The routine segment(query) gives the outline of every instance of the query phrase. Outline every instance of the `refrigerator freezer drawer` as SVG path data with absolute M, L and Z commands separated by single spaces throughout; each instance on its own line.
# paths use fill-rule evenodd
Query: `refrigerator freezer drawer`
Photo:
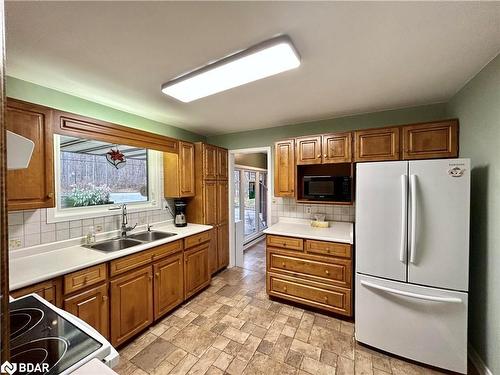
M 356 310 L 355 333 L 357 341 L 394 354 L 427 364 L 465 374 L 467 370 L 467 309 L 468 297 L 467 293 L 451 291 L 419 286 L 357 274 L 356 278 L 355 301 Z

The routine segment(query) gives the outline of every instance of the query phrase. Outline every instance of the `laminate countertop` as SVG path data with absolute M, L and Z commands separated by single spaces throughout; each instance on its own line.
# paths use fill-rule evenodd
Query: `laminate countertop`
M 303 238 L 308 239 L 344 243 L 353 244 L 353 223 L 349 222 L 341 222 L 331 221 L 329 228 L 318 228 L 310 226 L 310 220 L 305 219 L 285 218 L 279 218 L 279 222 L 262 231 L 266 234 Z
M 189 224 L 185 227 L 175 227 L 170 221 L 161 223 L 156 223 L 153 229 L 159 231 L 176 233 L 176 235 L 167 238 L 138 245 L 121 250 L 108 252 L 96 250 L 83 246 L 83 239 L 81 238 L 41 245 L 28 248 L 11 251 L 9 255 L 9 282 L 11 291 L 62 275 L 125 256 L 187 237 L 212 229 L 210 225 Z M 117 237 L 118 231 L 96 235 L 98 242 L 103 240 Z M 130 233 L 137 233 L 145 230 L 147 226 L 140 226 Z

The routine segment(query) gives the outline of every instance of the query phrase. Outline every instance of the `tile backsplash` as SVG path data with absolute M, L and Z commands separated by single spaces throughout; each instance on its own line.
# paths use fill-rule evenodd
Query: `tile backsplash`
M 97 233 L 118 230 L 121 224 L 121 215 L 117 215 L 77 220 L 66 221 L 55 223 L 47 223 L 46 217 L 46 209 L 38 209 L 13 212 L 8 214 L 9 251 L 11 250 L 81 237 L 88 233 L 89 227 L 93 226 Z M 135 212 L 131 212 L 127 215 L 130 226 L 136 223 L 140 225 L 173 219 L 172 216 L 168 210 L 163 209 Z M 173 201 L 167 200 L 162 203 L 164 208 L 166 204 L 173 209 Z
M 308 219 L 312 219 L 314 214 L 317 213 L 325 214 L 328 221 L 336 221 L 355 222 L 355 205 L 311 204 L 297 203 L 295 199 L 289 198 L 273 197 L 272 202 L 272 218 L 271 223 L 274 224 L 278 221 L 279 217 L 303 218 Z

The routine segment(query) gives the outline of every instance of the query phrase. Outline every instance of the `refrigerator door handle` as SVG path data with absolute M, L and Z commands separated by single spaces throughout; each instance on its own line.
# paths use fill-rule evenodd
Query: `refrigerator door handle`
M 400 256 L 400 261 L 404 263 L 406 262 L 407 240 L 407 223 L 406 223 L 408 212 L 408 198 L 407 194 L 408 188 L 408 182 L 407 175 L 401 175 L 401 205 L 402 209 L 401 228 L 401 233 Z
M 416 231 L 417 209 L 417 200 L 416 193 L 417 195 L 416 186 L 416 175 L 410 175 L 410 185 L 411 207 L 411 223 L 410 246 L 410 262 L 415 264 L 416 252 Z
M 418 299 L 435 302 L 452 303 L 463 303 L 462 299 L 454 297 L 443 297 L 433 296 L 416 293 L 408 292 L 400 290 L 379 285 L 375 284 L 362 280 L 361 285 L 371 288 L 383 291 L 389 293 L 403 296 L 411 298 Z

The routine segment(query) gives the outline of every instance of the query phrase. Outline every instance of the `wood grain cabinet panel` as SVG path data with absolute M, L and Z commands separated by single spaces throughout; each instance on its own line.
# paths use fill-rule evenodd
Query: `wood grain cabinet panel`
M 389 128 L 385 128 L 357 131 L 354 132 L 354 136 L 355 162 L 372 161 L 399 160 L 400 156 L 400 146 L 399 142 L 400 134 L 400 129 L 397 127 L 393 127 Z
M 222 224 L 227 224 L 229 220 L 229 212 L 228 189 L 228 181 L 223 181 L 219 180 L 217 183 L 217 222 L 220 226 Z
M 352 160 L 352 151 L 351 147 L 352 141 L 352 132 L 347 132 L 343 133 L 335 133 L 324 135 L 322 137 L 322 164 L 333 163 L 350 163 Z
M 163 155 L 164 174 L 166 177 L 164 180 L 164 191 L 165 197 L 172 198 L 178 198 L 191 197 L 195 195 L 195 179 L 194 150 L 194 144 L 187 142 L 179 141 L 178 149 L 178 153 L 171 153 L 165 152 Z
M 63 300 L 62 281 L 59 277 L 55 279 L 49 280 L 26 287 L 16 290 L 10 293 L 11 297 L 17 298 L 33 293 L 35 293 L 56 306 L 62 308 L 63 306 Z
M 135 270 L 122 276 L 120 276 L 110 281 L 111 310 L 111 341 L 114 346 L 121 344 L 148 326 L 153 322 L 153 275 L 151 266 L 147 266 Z
M 109 306 L 108 289 L 107 284 L 102 284 L 102 285 L 95 287 L 64 299 L 64 310 L 76 316 L 89 324 L 103 335 L 104 337 L 109 338 Z
M 210 281 L 210 277 L 208 261 L 208 256 L 209 244 L 205 243 L 188 250 L 184 250 L 184 298 L 187 299 L 203 288 L 209 285 Z
M 203 183 L 203 210 L 204 224 L 211 225 L 216 225 L 218 218 L 218 204 L 217 200 L 218 190 L 218 181 L 214 180 L 205 180 Z
M 202 243 L 210 241 L 211 235 L 210 236 L 210 231 L 204 231 L 204 232 L 194 235 L 188 237 L 184 239 L 184 247 L 186 250 L 192 247 L 202 244 Z
M 295 140 L 286 140 L 284 141 L 276 142 L 274 152 L 274 195 L 278 197 L 295 197 L 295 171 L 296 167 L 295 162 Z
M 169 257 L 153 265 L 154 277 L 154 318 L 155 320 L 164 315 L 183 302 L 184 294 L 184 281 L 183 252 Z
M 64 276 L 64 293 L 69 294 L 87 287 L 106 281 L 107 277 L 107 265 L 104 263 L 98 265 L 81 270 L 68 274 Z
M 450 120 L 448 121 L 436 122 L 425 124 L 419 124 L 404 126 L 402 129 L 402 137 L 403 159 L 409 160 L 414 159 L 447 158 L 458 157 L 458 120 Z
M 6 129 L 32 140 L 34 144 L 34 150 L 28 168 L 19 170 L 7 170 L 7 188 L 8 211 L 55 207 L 53 160 L 53 140 L 51 126 L 53 119 L 53 111 L 49 108 L 15 100 L 8 99 L 5 114 Z
M 206 144 L 203 144 L 202 150 L 203 154 L 203 166 L 202 170 L 203 174 L 202 175 L 204 179 L 217 179 L 217 173 L 218 147 Z
M 209 268 L 210 274 L 212 274 L 216 272 L 219 268 L 218 251 L 218 229 L 219 228 L 215 227 L 214 228 L 210 230 L 210 234 L 209 251 L 208 249 L 209 255 Z
M 226 149 L 221 148 L 217 148 L 217 178 L 223 180 L 227 180 L 228 178 L 228 150 Z
M 220 224 L 217 228 L 217 249 L 218 265 L 218 269 L 220 269 L 229 266 L 229 233 L 228 224 Z
M 303 239 L 298 238 L 294 237 L 279 236 L 275 235 L 266 235 L 266 243 L 268 247 L 272 247 L 281 248 L 289 250 L 294 250 L 303 251 L 303 243 L 304 243 Z
M 322 136 L 315 136 L 313 137 L 302 137 L 296 139 L 297 165 L 322 164 Z
M 352 246 L 349 244 L 340 243 L 323 241 L 311 240 L 305 240 L 305 249 L 306 253 L 308 253 L 325 256 L 330 256 L 346 258 L 350 259 L 352 255 L 351 250 Z

